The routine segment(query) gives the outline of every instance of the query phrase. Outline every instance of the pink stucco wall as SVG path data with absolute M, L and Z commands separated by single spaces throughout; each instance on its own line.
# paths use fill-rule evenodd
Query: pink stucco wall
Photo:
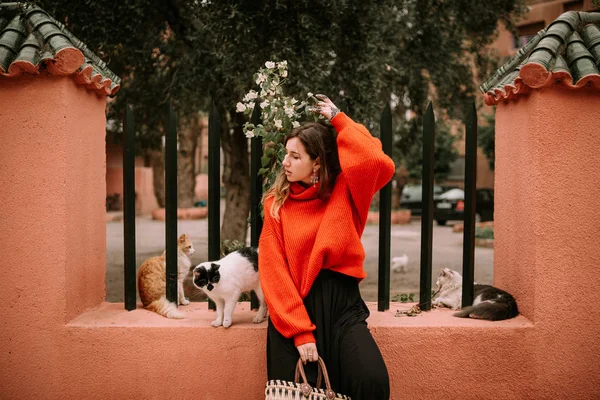
M 600 284 L 600 248 L 598 242 L 600 228 L 600 94 L 587 89 L 572 91 L 557 87 L 534 91 L 529 95 L 497 106 L 496 127 L 495 234 L 495 283 L 513 293 L 519 301 L 519 308 L 535 325 L 533 364 L 539 398 L 552 398 L 563 392 L 562 398 L 600 398 L 600 376 L 596 371 L 600 361 L 600 310 L 594 303 Z
M 0 80 L 0 118 L 3 144 L 0 148 L 0 199 L 1 210 L 0 245 L 2 252 L 2 278 L 0 282 L 0 314 L 3 320 L 0 331 L 2 398 L 29 398 L 28 392 L 48 393 L 61 387 L 66 373 L 52 360 L 61 360 L 66 350 L 61 338 L 61 331 L 67 322 L 82 311 L 101 302 L 105 297 L 104 156 L 105 99 L 77 85 L 70 77 L 27 76 Z M 9 381 L 22 382 L 23 391 L 6 390 Z
M 184 307 L 186 320 L 168 320 L 144 310 L 124 311 L 122 304 L 103 303 L 105 288 L 104 156 L 104 99 L 74 84 L 70 78 L 36 77 L 0 81 L 0 97 L 3 144 L 0 148 L 0 183 L 2 271 L 0 282 L 0 372 L 0 398 L 171 399 L 262 399 L 265 379 L 265 324 L 253 325 L 246 303 L 237 307 L 234 326 L 228 330 L 208 326 L 214 315 L 203 302 Z M 396 310 L 411 307 L 394 303 L 388 312 L 378 313 L 372 303 L 369 325 L 388 365 L 394 399 L 590 399 L 596 397 L 600 383 L 595 367 L 600 364 L 599 311 L 593 302 L 599 281 L 597 267 L 600 256 L 598 248 L 598 153 L 600 140 L 595 122 L 600 120 L 597 94 L 542 90 L 520 100 L 498 106 L 496 193 L 496 284 L 516 294 L 524 316 L 496 323 L 452 318 L 450 310 L 437 310 L 414 317 L 395 317 Z

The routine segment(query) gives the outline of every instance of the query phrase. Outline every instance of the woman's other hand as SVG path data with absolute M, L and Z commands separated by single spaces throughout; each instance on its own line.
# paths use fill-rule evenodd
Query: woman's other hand
M 316 105 L 315 110 L 317 112 L 324 116 L 329 120 L 330 120 L 340 111 L 330 99 L 326 96 L 322 94 L 317 94 L 315 97 L 320 100 Z
M 297 346 L 299 353 L 303 363 L 309 362 L 316 362 L 318 359 L 318 354 L 317 350 L 316 343 L 308 343 Z

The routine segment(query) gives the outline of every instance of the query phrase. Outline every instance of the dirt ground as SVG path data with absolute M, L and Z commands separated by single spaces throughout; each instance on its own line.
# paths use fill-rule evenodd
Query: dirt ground
M 407 271 L 403 273 L 391 273 L 390 297 L 403 293 L 419 293 L 420 239 L 421 219 L 414 219 L 409 225 L 393 225 L 391 231 L 391 257 L 398 256 L 406 253 L 409 258 Z M 123 302 L 123 224 L 119 221 L 106 223 L 107 246 L 106 263 L 106 301 L 111 302 Z M 441 227 L 434 224 L 433 233 L 433 272 L 432 287 L 435 287 L 435 280 L 441 267 L 446 267 L 462 272 L 462 233 L 453 233 L 451 225 Z M 136 263 L 138 268 L 145 259 L 162 253 L 165 245 L 165 228 L 163 222 L 153 220 L 148 216 L 137 216 L 136 221 Z M 362 296 L 367 301 L 376 301 L 378 278 L 377 274 L 379 225 L 367 225 L 362 240 L 366 252 L 365 267 L 368 277 L 360 283 Z M 178 232 L 189 234 L 196 250 L 192 258 L 194 265 L 206 260 L 208 251 L 207 228 L 207 219 L 178 221 Z M 476 247 L 475 256 L 475 280 L 480 283 L 492 284 L 493 278 L 493 249 Z M 186 295 L 196 300 L 203 300 L 205 296 L 199 295 L 188 282 L 185 287 Z

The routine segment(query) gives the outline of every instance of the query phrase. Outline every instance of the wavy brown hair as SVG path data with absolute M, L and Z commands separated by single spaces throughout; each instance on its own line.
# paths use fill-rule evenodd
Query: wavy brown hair
M 336 137 L 336 133 L 333 128 L 320 123 L 309 122 L 293 129 L 284 139 L 284 147 L 291 138 L 298 138 L 303 145 L 311 160 L 320 159 L 320 167 L 318 172 L 320 185 L 317 195 L 321 200 L 327 200 L 331 194 L 337 177 L 341 171 L 338 155 Z M 287 179 L 284 168 L 281 168 L 272 187 L 267 191 L 263 197 L 263 201 L 270 196 L 274 196 L 274 201 L 269 211 L 271 216 L 276 219 L 279 219 L 279 210 L 283 205 L 289 195 L 289 191 L 290 183 Z

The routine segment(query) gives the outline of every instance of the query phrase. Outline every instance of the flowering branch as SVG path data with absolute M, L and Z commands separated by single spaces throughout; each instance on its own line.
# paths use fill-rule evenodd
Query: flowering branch
M 280 168 L 285 154 L 285 148 L 282 142 L 285 136 L 291 129 L 300 126 L 300 119 L 307 118 L 314 121 L 320 117 L 310 111 L 309 102 L 318 102 L 312 93 L 307 93 L 308 101 L 300 101 L 292 97 L 285 96 L 282 87 L 288 75 L 287 61 L 276 62 L 267 61 L 264 68 L 260 68 L 258 72 L 254 74 L 254 80 L 259 87 L 259 91 L 250 90 L 241 101 L 236 104 L 236 111 L 250 116 L 257 102 L 261 110 L 261 124 L 254 125 L 251 121 L 244 124 L 243 131 L 247 138 L 257 137 L 261 139 L 264 148 L 259 174 L 266 178 L 262 189 L 267 190 L 273 183 Z

